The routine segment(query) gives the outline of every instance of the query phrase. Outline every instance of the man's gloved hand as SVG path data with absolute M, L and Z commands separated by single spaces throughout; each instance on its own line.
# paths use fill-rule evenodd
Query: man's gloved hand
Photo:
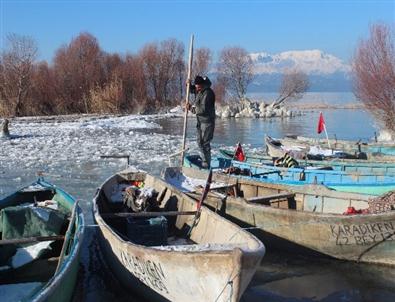
M 186 109 L 190 111 L 194 114 L 195 114 L 195 106 L 191 105 L 193 104 L 187 103 L 185 106 Z

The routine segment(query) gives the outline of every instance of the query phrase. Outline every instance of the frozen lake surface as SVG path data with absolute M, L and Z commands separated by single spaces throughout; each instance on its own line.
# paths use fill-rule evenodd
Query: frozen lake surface
M 126 159 L 102 159 L 101 155 L 129 155 L 131 164 L 157 175 L 168 163 L 168 156 L 181 148 L 183 119 L 172 114 L 159 115 L 141 116 L 137 115 L 104 117 L 92 116 L 77 116 L 50 118 L 20 118 L 11 121 L 10 130 L 13 139 L 0 139 L 0 198 L 35 180 L 38 171 L 43 171 L 47 180 L 61 187 L 80 200 L 87 218 L 87 225 L 94 223 L 91 216 L 91 200 L 96 189 L 107 177 L 126 166 Z M 268 253 L 242 300 L 245 301 L 395 301 L 395 270 L 376 266 L 358 265 L 325 259 L 315 260 L 287 254 L 272 254 Z M 217 119 L 215 137 L 212 145 L 213 151 L 222 146 L 234 146 L 239 140 L 247 151 L 264 151 L 263 138 L 266 133 L 277 138 L 289 133 L 308 136 L 315 136 L 318 116 L 318 112 L 310 111 L 301 116 L 285 119 Z M 115 299 L 119 301 L 143 301 L 132 294 L 123 290 L 113 278 L 103 259 L 95 239 L 94 226 L 87 229 L 85 245 L 81 259 L 80 281 L 76 291 L 75 301 L 107 301 Z M 336 134 L 337 138 L 367 140 L 374 136 L 375 127 L 369 115 L 361 110 L 330 110 L 323 112 L 330 137 Z M 195 134 L 195 120 L 191 118 L 188 125 L 187 145 L 192 152 L 196 151 Z

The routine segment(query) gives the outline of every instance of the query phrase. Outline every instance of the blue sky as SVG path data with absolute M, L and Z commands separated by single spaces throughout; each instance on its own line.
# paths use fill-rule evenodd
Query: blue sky
M 237 1 L 148 1 L 118 0 L 112 1 L 40 0 L 21 1 L 0 0 L 0 31 L 1 35 L 0 48 L 5 48 L 5 38 L 8 33 L 14 33 L 32 36 L 38 43 L 40 59 L 51 60 L 56 50 L 63 44 L 68 43 L 81 32 L 89 32 L 95 36 L 105 51 L 122 53 L 138 51 L 145 43 L 174 38 L 188 45 L 190 35 L 195 33 L 195 47 L 209 47 L 216 53 L 225 46 L 240 46 L 251 52 L 263 51 L 273 53 L 290 50 L 319 49 L 332 54 L 346 61 L 350 59 L 359 40 L 368 36 L 370 24 L 380 22 L 395 25 L 395 0 L 357 1 L 348 0 L 344 1 L 334 0 L 315 1 L 311 0 L 301 1 L 262 1 L 257 0 Z

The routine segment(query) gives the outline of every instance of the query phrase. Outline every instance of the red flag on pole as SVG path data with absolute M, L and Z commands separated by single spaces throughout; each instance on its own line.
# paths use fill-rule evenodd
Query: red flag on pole
M 318 119 L 317 133 L 319 134 L 323 131 L 324 131 L 325 122 L 323 116 L 322 112 L 320 112 L 319 121 Z
M 239 161 L 245 161 L 246 158 L 244 152 L 240 143 L 237 144 L 239 145 L 237 145 L 235 153 L 234 158 Z

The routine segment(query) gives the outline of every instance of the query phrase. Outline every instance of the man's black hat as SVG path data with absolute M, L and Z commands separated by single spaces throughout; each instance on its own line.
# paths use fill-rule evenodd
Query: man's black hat
M 204 78 L 198 75 L 198 76 L 195 77 L 194 82 L 195 86 L 196 84 L 199 85 L 203 85 L 205 82 Z

